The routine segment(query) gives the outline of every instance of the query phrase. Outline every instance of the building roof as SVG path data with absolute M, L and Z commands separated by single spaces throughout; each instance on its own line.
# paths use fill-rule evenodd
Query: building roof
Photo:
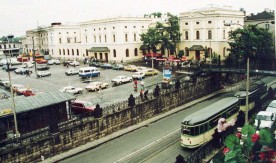
M 46 92 L 38 94 L 34 96 L 27 97 L 23 96 L 19 96 L 15 97 L 15 107 L 16 113 L 20 113 L 36 109 L 52 105 L 67 101 L 69 101 L 74 99 L 76 98 L 72 95 L 67 93 L 63 93 L 58 91 L 54 91 L 52 92 Z M 8 110 L 13 108 L 11 99 L 0 103 L 0 112 L 4 110 Z M 1 113 L 0 115 L 1 117 Z
M 110 49 L 107 47 L 93 47 L 87 51 L 91 52 L 110 52 Z
M 262 12 L 255 15 L 251 15 L 246 17 L 246 20 L 269 20 L 267 19 L 271 20 L 269 19 L 274 19 L 274 13 L 265 11 Z

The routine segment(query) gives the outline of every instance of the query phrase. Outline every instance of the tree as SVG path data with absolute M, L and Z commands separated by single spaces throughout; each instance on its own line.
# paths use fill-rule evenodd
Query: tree
M 272 34 L 270 33 L 266 30 L 262 28 L 259 28 L 255 25 L 251 25 L 247 26 L 244 26 L 244 28 L 240 28 L 233 31 L 229 32 L 229 39 L 233 41 L 229 42 L 230 48 L 226 49 L 231 53 L 228 55 L 232 57 L 228 59 L 232 59 L 234 64 L 237 64 L 238 60 L 245 62 L 247 57 L 249 57 L 253 62 L 254 60 L 253 64 L 257 62 L 262 61 L 262 58 L 267 57 L 271 54 L 272 50 L 273 43 Z M 243 58 L 242 60 L 239 58 Z

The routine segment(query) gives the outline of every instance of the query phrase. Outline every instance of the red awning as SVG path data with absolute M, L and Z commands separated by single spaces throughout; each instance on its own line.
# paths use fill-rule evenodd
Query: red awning
M 147 57 L 162 57 L 162 54 L 156 53 L 148 53 L 143 56 Z
M 166 61 L 168 59 L 164 58 L 158 58 L 155 60 L 160 61 Z

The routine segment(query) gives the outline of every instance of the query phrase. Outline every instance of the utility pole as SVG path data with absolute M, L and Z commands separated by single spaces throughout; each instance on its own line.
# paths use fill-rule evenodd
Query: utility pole
M 34 47 L 35 49 L 34 42 L 34 33 L 32 38 L 33 48 L 33 58 L 35 69 L 36 76 L 37 76 L 37 72 L 36 61 L 35 52 Z

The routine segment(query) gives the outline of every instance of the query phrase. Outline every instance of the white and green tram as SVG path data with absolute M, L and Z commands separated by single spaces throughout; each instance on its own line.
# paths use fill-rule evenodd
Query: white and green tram
M 181 124 L 181 145 L 186 148 L 195 148 L 200 146 L 211 140 L 215 130 L 218 124 L 218 120 L 221 118 L 224 118 L 229 121 L 230 120 L 237 117 L 240 107 L 240 101 L 238 98 L 234 97 L 227 97 L 216 102 L 184 118 Z

